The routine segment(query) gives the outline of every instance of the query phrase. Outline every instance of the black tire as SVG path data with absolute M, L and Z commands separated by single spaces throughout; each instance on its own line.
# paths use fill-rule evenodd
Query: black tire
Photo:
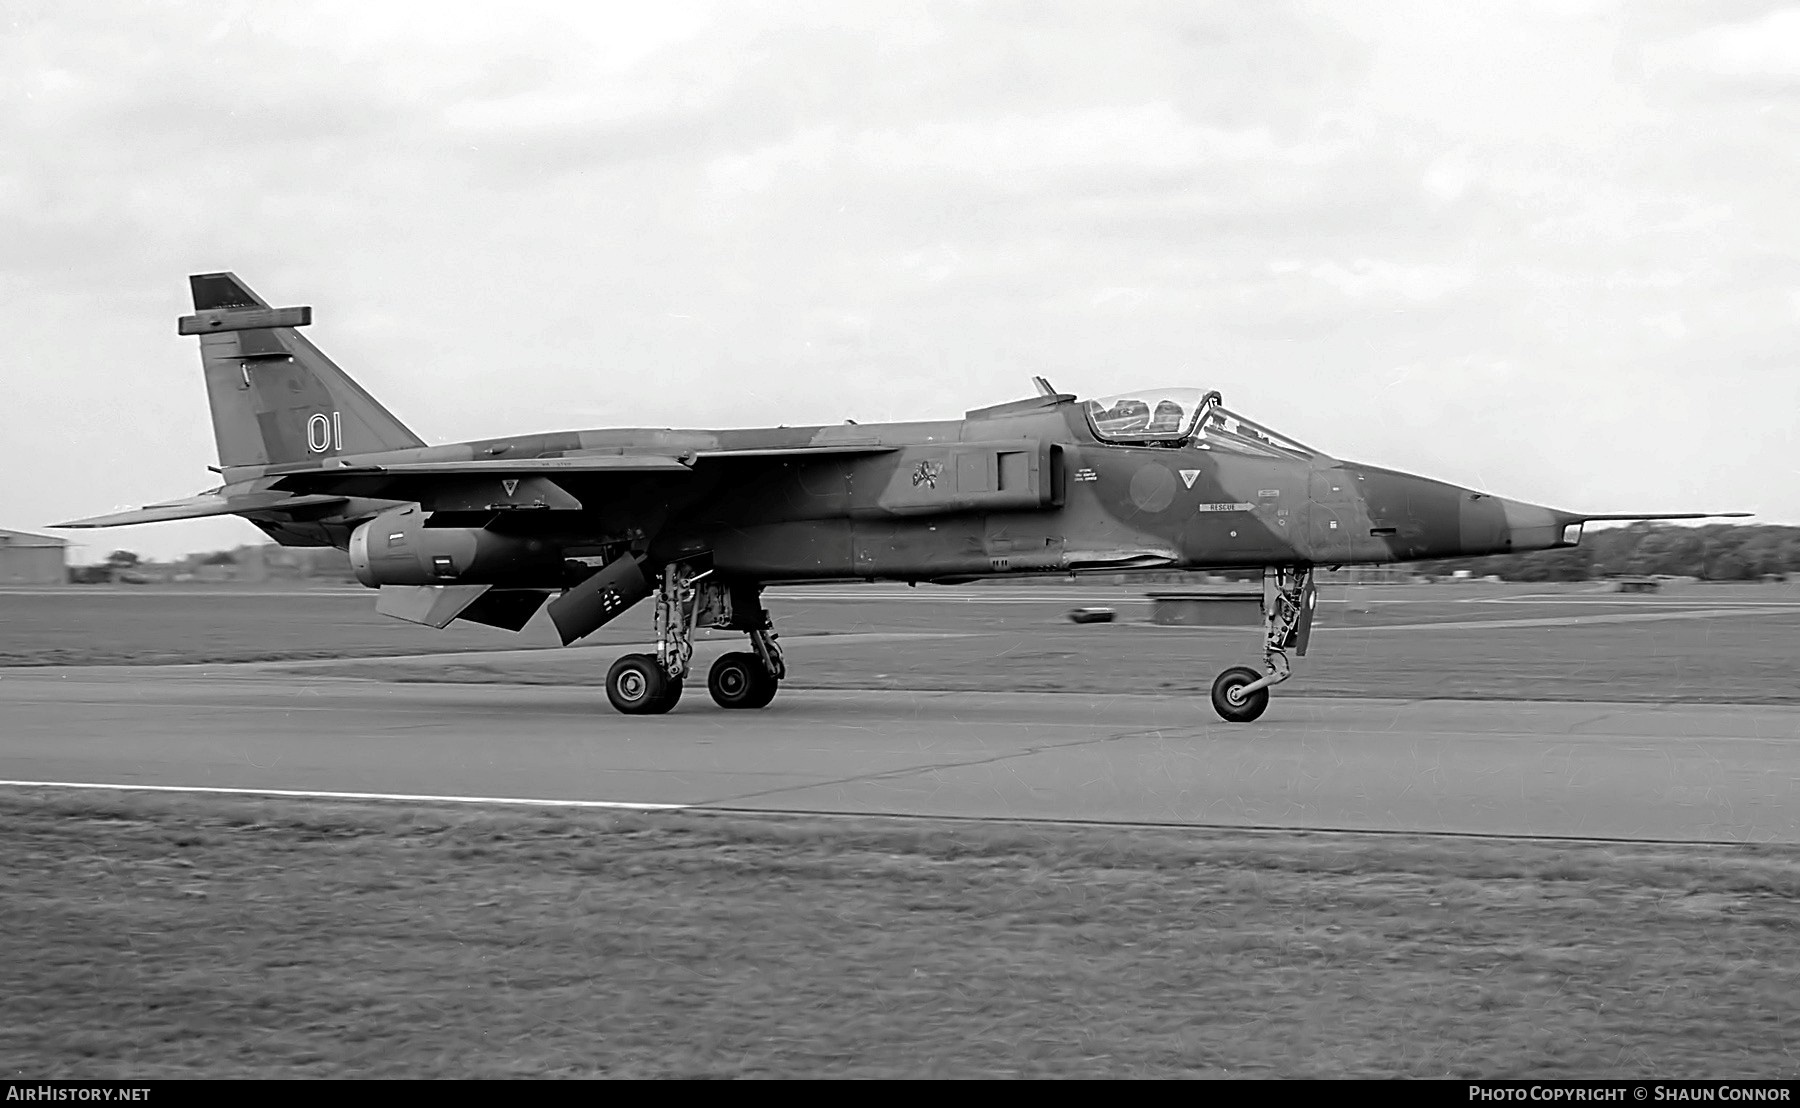
M 651 714 L 664 714 L 670 711 L 680 700 L 684 689 L 684 679 L 680 678 L 666 679 L 663 693 L 651 710 Z
M 1238 702 L 1231 700 L 1228 693 L 1260 679 L 1263 675 L 1252 668 L 1239 666 L 1225 670 L 1214 681 L 1211 691 L 1212 705 L 1220 717 L 1227 722 L 1244 723 L 1254 721 L 1265 712 L 1269 700 L 1269 689 L 1265 687 L 1257 690 Z
M 708 671 L 708 691 L 718 705 L 728 709 L 752 709 L 764 707 L 772 700 L 779 682 L 769 673 L 758 656 L 751 652 L 730 652 L 719 657 Z
M 609 700 L 618 711 L 625 714 L 657 714 L 668 711 L 680 694 L 680 684 L 671 682 L 653 656 L 648 654 L 631 654 L 620 657 L 610 668 L 606 680 L 606 689 Z M 669 695 L 673 683 L 674 696 Z
M 744 706 L 750 708 L 759 709 L 767 707 L 774 699 L 779 689 L 780 680 L 765 671 L 754 699 Z

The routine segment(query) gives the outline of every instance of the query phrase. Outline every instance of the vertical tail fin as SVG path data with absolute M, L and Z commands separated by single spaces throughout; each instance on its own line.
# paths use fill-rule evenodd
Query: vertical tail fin
M 311 308 L 273 309 L 231 273 L 191 275 L 190 280 L 196 314 L 180 319 L 179 333 L 198 336 L 221 467 L 281 464 L 425 445 L 419 438 L 298 332 L 311 321 Z

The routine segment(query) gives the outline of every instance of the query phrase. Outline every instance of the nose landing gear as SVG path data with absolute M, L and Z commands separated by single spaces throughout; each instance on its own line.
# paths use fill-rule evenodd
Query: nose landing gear
M 1260 717 L 1267 708 L 1270 687 L 1288 680 L 1293 669 L 1285 651 L 1292 646 L 1302 658 L 1306 654 L 1317 597 L 1311 566 L 1265 566 L 1263 597 L 1264 631 L 1264 674 L 1245 666 L 1232 667 L 1220 673 L 1212 685 L 1211 699 L 1214 709 L 1226 722 L 1250 722 Z

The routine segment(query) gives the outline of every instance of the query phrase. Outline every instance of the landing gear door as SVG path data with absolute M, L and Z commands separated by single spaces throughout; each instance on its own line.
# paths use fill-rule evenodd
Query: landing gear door
M 1306 576 L 1302 594 L 1300 617 L 1294 633 L 1294 647 L 1298 656 L 1305 657 L 1310 639 L 1310 634 L 1317 605 L 1317 588 L 1311 573 Z

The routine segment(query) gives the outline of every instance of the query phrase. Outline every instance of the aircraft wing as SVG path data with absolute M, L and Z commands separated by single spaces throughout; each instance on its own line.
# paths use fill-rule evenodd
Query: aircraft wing
M 491 478 L 592 474 L 689 472 L 692 466 L 674 456 L 646 455 L 603 455 L 593 457 L 517 459 L 493 459 L 336 466 L 303 470 L 283 475 L 276 482 L 276 488 L 299 490 L 330 487 L 344 479 L 375 477 L 466 477 Z
M 204 493 L 186 499 L 150 505 L 138 509 L 81 519 L 53 525 L 60 528 L 99 528 L 264 511 L 311 507 L 342 502 L 343 498 L 329 495 L 300 495 L 273 490 L 226 497 L 216 493 Z
M 616 478 L 690 475 L 698 465 L 728 464 L 738 460 L 796 458 L 829 455 L 888 453 L 897 448 L 871 443 L 841 443 L 816 446 L 742 449 L 702 449 L 673 454 L 606 454 L 510 459 L 505 458 L 328 466 L 288 472 L 276 478 L 274 488 L 291 492 L 416 499 L 429 490 L 471 489 L 478 485 L 482 491 L 477 496 L 488 507 L 544 507 L 573 509 L 581 507 L 557 481 L 570 478 Z
M 896 452 L 899 448 L 870 441 L 858 443 L 838 443 L 792 447 L 699 450 L 692 455 L 696 460 L 715 460 L 755 457 L 759 458 L 800 457 L 837 454 L 870 455 Z

